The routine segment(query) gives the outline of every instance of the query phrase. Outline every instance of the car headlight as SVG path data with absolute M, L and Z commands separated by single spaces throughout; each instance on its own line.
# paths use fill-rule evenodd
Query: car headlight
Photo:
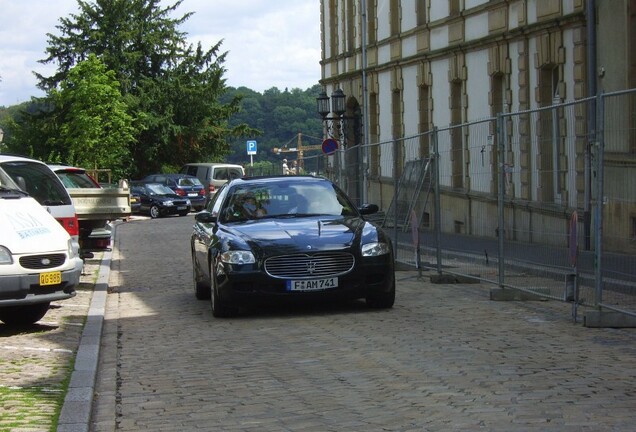
M 164 201 L 163 204 L 168 207 L 171 206 L 175 205 L 174 204 L 173 202 L 168 200 L 169 201 Z
M 362 257 L 368 257 L 384 255 L 390 252 L 389 244 L 385 243 L 378 242 L 369 243 L 361 246 Z
M 191 205 L 191 203 L 190 199 L 187 199 L 186 201 L 186 205 L 189 205 L 187 206 Z
M 69 258 L 74 258 L 78 256 L 79 256 L 79 245 L 71 239 L 69 239 L 67 245 L 67 250 Z
M 0 265 L 7 264 L 12 264 L 13 262 L 12 255 L 10 251 L 5 247 L 4 246 L 0 246 Z
M 245 264 L 252 264 L 256 262 L 254 255 L 249 251 L 236 250 L 234 251 L 228 251 L 221 254 L 221 262 L 229 264 L 236 264 L 240 265 Z

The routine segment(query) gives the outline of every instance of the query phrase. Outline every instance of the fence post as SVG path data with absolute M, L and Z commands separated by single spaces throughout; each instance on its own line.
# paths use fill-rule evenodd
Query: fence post
M 498 174 L 498 256 L 498 284 L 503 289 L 505 281 L 504 274 L 505 270 L 504 255 L 505 225 L 504 199 L 505 191 L 505 146 L 505 136 L 506 138 L 504 116 L 498 112 L 496 122 L 498 165 L 494 168 L 499 170 Z
M 434 193 L 434 212 L 435 226 L 436 248 L 436 265 L 438 274 L 442 274 L 441 237 L 441 207 L 440 186 L 439 159 L 438 128 L 434 126 L 432 133 L 433 159 L 433 171 Z
M 398 248 L 398 222 L 399 214 L 398 210 L 399 204 L 399 185 L 398 168 L 399 164 L 398 161 L 399 153 L 397 145 L 398 140 L 394 137 L 392 141 L 393 172 L 394 190 L 394 209 L 393 207 L 394 215 L 393 234 L 395 247 Z
M 594 158 L 596 165 L 596 196 L 595 219 L 595 294 L 595 306 L 599 307 L 602 302 L 603 287 L 602 278 L 602 244 L 603 238 L 602 233 L 603 227 L 604 177 L 604 98 L 602 94 L 599 94 L 597 108 L 597 157 Z

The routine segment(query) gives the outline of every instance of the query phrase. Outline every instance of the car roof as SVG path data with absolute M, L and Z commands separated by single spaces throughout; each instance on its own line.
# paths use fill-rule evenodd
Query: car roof
M 54 171 L 75 171 L 83 173 L 87 171 L 83 168 L 76 167 L 72 166 L 56 164 L 46 164 Z
M 227 163 L 211 163 L 202 162 L 198 163 L 188 163 L 183 165 L 186 166 L 215 166 L 213 167 L 220 166 L 243 168 L 243 166 L 242 165 Z
M 326 182 L 331 183 L 331 181 L 325 177 L 308 175 L 276 175 L 274 176 L 258 176 L 237 178 L 229 181 L 229 185 L 260 183 L 258 184 L 269 183 L 288 183 L 311 182 Z
M 150 174 L 143 178 L 162 176 L 172 178 L 187 178 L 198 179 L 197 177 L 192 175 L 181 173 L 173 173 L 163 174 L 160 173 L 156 174 Z
M 41 164 L 46 165 L 45 163 L 39 160 L 33 159 L 28 158 L 19 156 L 3 154 L 0 154 L 0 162 L 12 162 L 16 161 L 19 162 L 35 162 Z

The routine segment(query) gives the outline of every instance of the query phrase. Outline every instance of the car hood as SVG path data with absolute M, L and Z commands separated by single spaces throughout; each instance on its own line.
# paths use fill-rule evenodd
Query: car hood
M 164 202 L 167 201 L 183 200 L 185 201 L 188 197 L 183 197 L 176 194 L 155 194 L 155 195 L 150 196 L 158 201 Z
M 250 245 L 252 249 L 262 249 L 265 255 L 285 253 L 292 253 L 313 251 L 346 249 L 350 248 L 355 244 L 359 244 L 363 229 L 366 223 L 361 218 L 355 217 L 298 217 L 296 218 L 285 218 L 269 219 L 238 224 L 234 225 L 231 229 L 235 235 L 240 237 Z
M 4 199 L 0 198 L 0 231 L 2 235 L 0 239 L 0 245 L 7 247 L 14 254 L 39 253 L 57 251 L 65 251 L 68 246 L 69 235 L 61 225 L 36 201 L 30 197 L 24 197 L 17 199 Z

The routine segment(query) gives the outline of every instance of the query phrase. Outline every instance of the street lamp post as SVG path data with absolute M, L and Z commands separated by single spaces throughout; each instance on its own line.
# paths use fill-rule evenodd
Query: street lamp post
M 327 136 L 338 141 L 339 145 L 342 149 L 338 149 L 335 154 L 335 163 L 338 174 L 338 182 L 342 187 L 342 176 L 340 151 L 346 149 L 345 130 L 346 95 L 338 88 L 332 94 L 330 98 L 323 89 L 316 99 L 317 103 L 317 112 L 321 115 Z M 328 115 L 331 113 L 335 114 L 332 116 Z

